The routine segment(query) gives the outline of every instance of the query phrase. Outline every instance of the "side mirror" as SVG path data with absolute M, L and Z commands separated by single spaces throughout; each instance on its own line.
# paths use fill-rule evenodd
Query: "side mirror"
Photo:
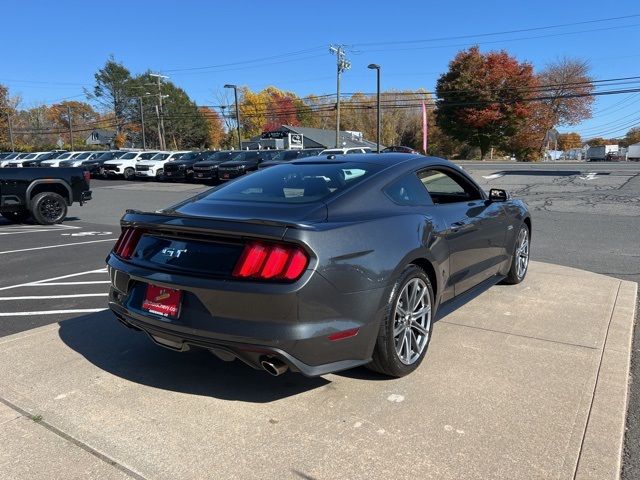
M 492 202 L 504 202 L 509 199 L 509 195 L 505 190 L 501 189 L 490 189 L 489 196 L 489 200 Z

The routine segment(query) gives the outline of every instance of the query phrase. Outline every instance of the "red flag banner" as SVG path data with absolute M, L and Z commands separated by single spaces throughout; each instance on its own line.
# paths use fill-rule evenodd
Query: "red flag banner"
M 423 150 L 425 154 L 427 154 L 428 144 L 428 123 L 426 106 L 424 100 L 422 102 L 423 130 Z

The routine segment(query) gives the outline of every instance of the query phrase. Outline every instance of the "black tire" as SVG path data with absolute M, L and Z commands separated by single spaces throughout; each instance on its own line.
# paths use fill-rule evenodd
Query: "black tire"
M 165 169 L 161 168 L 157 170 L 155 179 L 158 181 L 161 181 L 165 179 L 164 174 L 164 170 Z
M 530 250 L 530 232 L 528 227 L 526 224 L 522 224 L 517 234 L 513 252 L 512 259 L 509 271 L 506 277 L 501 283 L 509 285 L 513 285 L 521 283 L 526 276 L 528 269 Z M 525 235 L 526 243 L 526 258 L 523 270 L 522 266 L 522 260 L 521 241 L 522 235 Z
M 13 223 L 22 223 L 28 219 L 31 215 L 27 209 L 11 212 L 2 212 L 1 215 L 7 220 Z
M 133 168 L 129 167 L 127 168 L 125 168 L 123 175 L 125 180 L 126 180 L 130 181 L 134 179 L 135 175 L 135 171 Z
M 64 198 L 58 194 L 53 192 L 41 192 L 33 198 L 31 206 L 31 214 L 36 223 L 43 225 L 51 225 L 60 223 L 66 218 L 67 210 L 67 204 Z
M 433 319 L 435 314 L 435 300 L 432 285 L 424 270 L 412 263 L 405 268 L 395 283 L 390 296 L 385 315 L 381 325 L 371 361 L 366 367 L 372 370 L 393 377 L 402 377 L 414 371 L 421 363 L 426 355 L 432 334 Z M 394 329 L 401 326 L 402 320 L 397 321 L 396 314 L 396 309 L 400 301 L 400 297 L 405 288 L 417 278 L 426 288 L 430 306 L 429 323 L 427 329 L 427 334 L 421 351 L 418 358 L 408 365 L 401 359 L 396 348 L 396 339 L 394 335 Z M 404 345 L 404 339 L 400 349 Z

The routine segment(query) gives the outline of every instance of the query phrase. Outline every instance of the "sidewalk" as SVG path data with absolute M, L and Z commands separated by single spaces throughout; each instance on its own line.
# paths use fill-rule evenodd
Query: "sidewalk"
M 389 381 L 360 369 L 313 379 L 290 373 L 274 378 L 238 363 L 223 363 L 204 350 L 181 354 L 155 347 L 144 335 L 121 327 L 108 312 L 96 313 L 0 339 L 0 478 L 218 478 L 287 478 L 302 479 L 405 478 L 464 479 L 479 478 L 602 479 L 617 478 L 624 431 L 629 363 L 637 284 L 570 268 L 533 262 L 527 280 L 518 286 L 496 286 L 436 324 L 428 356 L 414 375 Z

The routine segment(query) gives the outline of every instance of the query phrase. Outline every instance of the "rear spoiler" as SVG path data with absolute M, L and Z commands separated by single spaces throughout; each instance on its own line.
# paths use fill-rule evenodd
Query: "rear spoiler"
M 169 233 L 173 232 L 241 237 L 252 237 L 278 240 L 282 240 L 288 227 L 294 228 L 309 229 L 312 225 L 306 224 L 258 219 L 232 219 L 211 217 L 191 216 L 182 214 L 161 212 L 144 212 L 136 210 L 127 210 L 121 221 L 122 227 L 134 227 Z

